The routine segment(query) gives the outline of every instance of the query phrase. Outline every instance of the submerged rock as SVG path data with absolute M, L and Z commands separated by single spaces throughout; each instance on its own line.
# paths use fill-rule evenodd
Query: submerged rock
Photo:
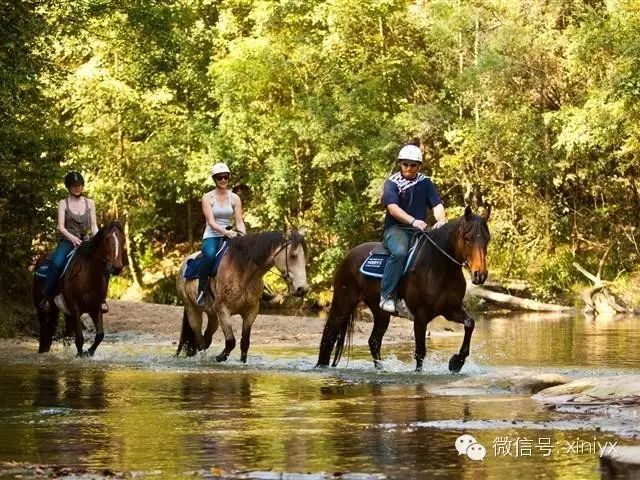
M 518 368 L 504 368 L 497 371 L 477 376 L 469 377 L 432 388 L 431 392 L 438 395 L 474 395 L 501 392 L 525 394 L 535 393 L 553 386 L 560 385 L 570 382 L 570 378 L 556 373 L 545 373 Z
M 579 379 L 543 390 L 534 395 L 534 399 L 549 405 L 571 404 L 592 405 L 613 405 L 636 406 L 640 405 L 640 375 L 618 375 L 620 376 L 592 377 Z

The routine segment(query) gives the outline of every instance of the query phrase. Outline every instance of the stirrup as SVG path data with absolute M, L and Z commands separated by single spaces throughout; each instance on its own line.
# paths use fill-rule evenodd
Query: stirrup
M 198 306 L 205 307 L 207 302 L 206 301 L 206 293 L 205 291 L 201 291 L 200 293 L 199 291 L 196 301 L 196 303 Z

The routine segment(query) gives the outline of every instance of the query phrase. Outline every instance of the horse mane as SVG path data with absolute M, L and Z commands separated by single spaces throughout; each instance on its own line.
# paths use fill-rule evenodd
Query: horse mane
M 451 234 L 458 229 L 463 218 L 462 216 L 448 222 L 439 228 L 430 230 L 426 233 L 439 247 L 443 248 L 450 242 Z
M 236 237 L 230 241 L 227 254 L 231 262 L 235 264 L 242 269 L 246 268 L 252 263 L 259 265 L 265 265 L 276 247 L 286 239 L 286 233 L 279 231 L 270 231 L 260 233 L 250 234 Z M 301 244 L 305 249 L 305 244 L 303 236 L 296 231 L 292 231 L 290 237 L 291 245 L 295 248 Z
M 76 253 L 76 259 L 87 259 L 94 255 L 99 246 L 104 242 L 105 236 L 114 228 L 119 228 L 122 232 L 122 227 L 120 223 L 114 220 L 107 225 L 103 227 L 88 241 L 81 244 Z
M 460 228 L 460 224 L 464 218 L 464 215 L 445 223 L 442 227 L 427 231 L 426 235 L 439 247 L 453 257 L 453 249 L 454 245 L 452 241 L 454 233 Z M 441 254 L 435 256 L 432 251 L 437 251 L 436 247 L 427 239 L 422 239 L 422 245 L 418 246 L 419 250 L 413 265 L 421 265 L 432 262 L 436 258 L 447 258 Z
M 464 213 L 463 215 L 448 222 L 441 227 L 436 229 L 429 230 L 426 234 L 436 245 L 448 254 L 452 256 L 454 255 L 453 249 L 454 245 L 453 241 L 454 233 L 460 229 L 461 224 L 464 220 Z M 415 264 L 421 264 L 424 262 L 432 262 L 436 257 L 432 252 L 437 248 L 427 239 L 423 239 L 423 243 L 415 259 Z M 480 217 L 474 214 L 472 220 L 464 223 L 465 230 L 475 228 L 475 224 L 479 221 Z M 447 258 L 443 255 L 439 254 L 440 257 Z

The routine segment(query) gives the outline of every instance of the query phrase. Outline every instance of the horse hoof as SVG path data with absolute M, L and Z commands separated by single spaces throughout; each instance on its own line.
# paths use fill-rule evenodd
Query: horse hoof
M 374 366 L 376 370 L 382 370 L 383 368 L 383 362 L 380 360 L 374 360 Z
M 465 359 L 459 355 L 457 354 L 453 354 L 449 362 L 449 370 L 453 373 L 459 373 L 461 369 L 465 362 Z
M 218 362 L 222 362 L 226 361 L 228 357 L 226 355 L 222 354 L 219 355 L 215 357 L 215 359 Z
M 413 370 L 417 373 L 421 373 L 423 370 L 422 366 L 416 366 L 415 370 Z

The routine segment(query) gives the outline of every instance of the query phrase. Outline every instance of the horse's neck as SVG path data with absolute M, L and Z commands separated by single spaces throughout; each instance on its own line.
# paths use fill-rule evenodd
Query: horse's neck
M 416 263 L 432 265 L 442 262 L 448 262 L 455 266 L 453 259 L 457 262 L 462 263 L 463 261 L 456 250 L 456 242 L 459 226 L 459 220 L 455 220 L 442 226 L 436 234 L 430 237 L 433 243 L 427 239 L 423 240 L 426 246 L 420 257 L 416 259 Z
M 264 276 L 270 270 L 274 267 L 275 259 L 275 255 L 279 247 L 275 247 L 272 251 L 272 253 L 266 260 L 264 264 L 259 264 L 255 261 L 249 262 L 248 266 L 244 270 L 243 275 L 244 279 L 243 283 L 248 286 L 251 283 L 260 281 Z
M 106 233 L 103 235 L 96 235 L 90 240 L 91 244 L 87 247 L 91 250 L 83 255 L 83 260 L 89 270 L 102 272 L 105 268 L 106 263 L 104 260 L 105 243 Z

